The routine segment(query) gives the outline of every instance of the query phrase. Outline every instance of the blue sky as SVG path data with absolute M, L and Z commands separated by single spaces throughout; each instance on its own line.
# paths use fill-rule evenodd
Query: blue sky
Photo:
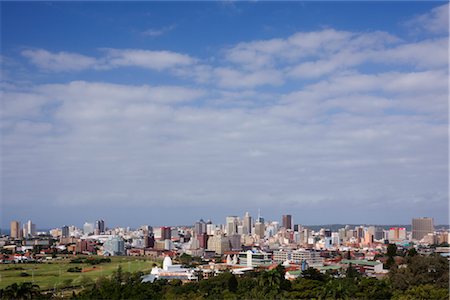
M 259 207 L 267 219 L 279 220 L 282 214 L 291 213 L 298 224 L 344 223 L 409 223 L 412 217 L 431 216 L 439 223 L 448 223 L 448 4 L 444 2 L 230 2 L 104 3 L 2 2 L 2 132 L 2 227 L 14 219 L 32 219 L 41 227 L 77 224 L 102 218 L 112 225 L 139 225 L 188 224 L 200 218 L 222 223 L 226 215 L 242 215 L 246 210 L 255 215 Z

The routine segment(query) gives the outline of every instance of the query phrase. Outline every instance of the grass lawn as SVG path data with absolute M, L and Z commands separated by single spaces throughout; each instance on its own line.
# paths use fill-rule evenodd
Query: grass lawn
M 109 263 L 102 263 L 94 266 L 85 263 L 79 264 L 70 263 L 71 259 L 76 258 L 73 256 L 68 256 L 68 258 L 54 259 L 52 261 L 38 264 L 4 264 L 0 265 L 0 289 L 15 283 L 27 282 L 33 282 L 38 285 L 43 290 L 57 288 L 61 288 L 67 286 L 80 286 L 99 277 L 111 275 L 120 265 L 124 272 L 138 272 L 136 271 L 150 272 L 154 261 L 145 258 L 137 257 L 110 257 L 112 261 Z M 71 273 L 66 270 L 72 267 L 81 267 L 84 272 L 78 273 Z M 25 277 L 21 276 L 22 271 L 30 275 Z M 85 258 L 88 256 L 78 256 Z

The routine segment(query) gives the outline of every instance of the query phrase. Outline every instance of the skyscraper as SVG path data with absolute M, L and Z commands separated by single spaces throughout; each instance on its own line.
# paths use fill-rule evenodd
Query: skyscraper
M 425 236 L 430 233 L 434 233 L 434 229 L 433 218 L 425 217 L 421 218 L 413 218 L 412 221 L 412 239 L 416 240 L 420 240 Z
M 105 231 L 105 221 L 103 220 L 97 220 L 95 224 L 95 230 L 98 230 L 98 233 L 104 233 Z
M 229 236 L 235 234 L 237 234 L 238 218 L 237 216 L 229 216 L 227 217 L 226 218 L 226 227 L 227 235 Z
M 252 226 L 252 219 L 248 212 L 246 212 L 245 216 L 243 218 L 243 234 L 251 234 Z
M 282 226 L 286 229 L 292 229 L 292 216 L 290 215 L 283 215 L 282 218 Z
M 202 219 L 201 219 L 195 223 L 194 226 L 194 231 L 197 236 L 201 235 L 206 232 L 206 222 Z
M 164 226 L 162 227 L 161 228 L 161 240 L 170 240 L 172 236 L 172 231 L 171 227 Z
M 70 231 L 68 226 L 66 225 L 62 227 L 62 231 L 61 234 L 62 238 L 68 238 L 70 234 Z
M 260 222 L 256 222 L 255 225 L 255 234 L 261 238 L 264 238 L 265 234 L 265 224 Z
M 35 235 L 36 229 L 35 224 L 30 220 L 25 224 L 24 225 L 24 237 L 28 237 L 33 236 Z
M 17 221 L 11 221 L 10 226 L 10 237 L 15 239 L 20 238 L 20 223 Z
M 87 235 L 94 233 L 94 225 L 91 223 L 85 222 L 85 224 L 83 226 L 83 232 L 86 236 Z

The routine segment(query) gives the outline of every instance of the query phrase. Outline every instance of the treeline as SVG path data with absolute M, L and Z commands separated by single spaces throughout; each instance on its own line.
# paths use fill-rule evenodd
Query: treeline
M 88 258 L 75 258 L 70 261 L 70 263 L 77 264 L 85 263 L 93 265 L 95 265 L 103 263 L 110 263 L 112 259 L 108 258 L 94 258 L 90 257 Z
M 449 264 L 447 259 L 439 256 L 416 256 L 408 258 L 407 265 L 393 266 L 386 278 L 382 279 L 363 277 L 352 267 L 348 268 L 345 277 L 338 277 L 332 273 L 322 274 L 316 270 L 311 268 L 303 272 L 302 277 L 293 281 L 285 280 L 285 270 L 281 265 L 271 271 L 251 272 L 246 274 L 242 277 L 238 277 L 228 272 L 223 273 L 213 278 L 183 284 L 178 280 L 169 281 L 163 280 L 158 280 L 153 283 L 141 283 L 142 273 L 133 273 L 123 272 L 120 268 L 109 278 L 99 278 L 96 283 L 86 287 L 80 292 L 72 294 L 72 299 L 449 299 Z M 26 298 L 11 297 L 7 288 L 0 291 L 2 298 L 7 299 L 30 299 Z M 33 298 L 46 297 L 34 291 Z

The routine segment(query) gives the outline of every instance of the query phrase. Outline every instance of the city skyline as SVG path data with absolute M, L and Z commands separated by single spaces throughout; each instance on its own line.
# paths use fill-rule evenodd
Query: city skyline
M 432 216 L 437 224 L 448 224 L 448 2 L 341 3 L 285 2 L 226 2 L 214 3 L 26 3 L 14 2 L 2 3 L 1 225 L 4 229 L 14 220 L 31 220 L 42 228 L 103 219 L 108 224 L 136 226 L 144 224 L 189 224 L 205 216 L 219 220 L 248 211 L 255 220 L 259 208 L 266 219 L 278 219 L 283 215 L 290 215 L 301 224 L 409 224 L 413 217 Z

